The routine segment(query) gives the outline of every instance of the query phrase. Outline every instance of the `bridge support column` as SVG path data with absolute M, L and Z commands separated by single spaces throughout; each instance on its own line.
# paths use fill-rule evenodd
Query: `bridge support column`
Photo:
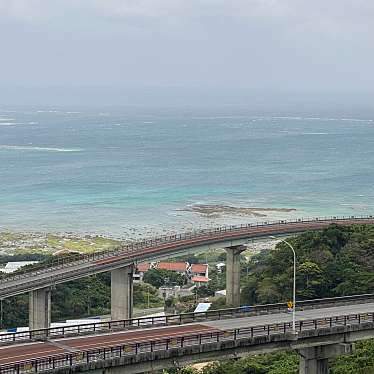
M 299 349 L 298 352 L 300 357 L 299 374 L 328 374 L 329 371 L 328 366 L 328 359 L 341 355 L 346 354 L 352 354 L 354 350 L 354 344 L 340 343 L 342 344 L 337 344 Z
M 41 289 L 30 291 L 29 296 L 29 326 L 30 330 L 34 330 L 48 328 L 50 327 L 51 319 L 51 291 L 49 287 Z
M 238 246 L 226 247 L 225 249 L 227 254 L 226 265 L 226 303 L 233 306 L 240 306 L 240 255 L 247 247 L 240 245 Z
M 111 271 L 111 320 L 119 320 L 132 318 L 133 306 L 133 265 L 131 265 L 116 269 Z

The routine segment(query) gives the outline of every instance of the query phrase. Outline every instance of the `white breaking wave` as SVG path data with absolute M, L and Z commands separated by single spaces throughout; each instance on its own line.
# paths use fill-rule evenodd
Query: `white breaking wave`
M 35 112 L 40 113 L 61 113 L 61 111 L 57 110 L 38 110 Z
M 283 119 L 298 120 L 302 120 L 303 118 L 304 117 L 288 116 L 274 116 L 270 118 L 275 119 Z
M 5 122 L 14 121 L 14 118 L 8 118 L 0 117 L 0 122 Z
M 299 120 L 318 121 L 341 121 L 362 122 L 370 122 L 374 122 L 374 119 L 356 118 L 343 118 L 323 117 L 308 117 L 288 116 L 274 116 L 270 117 L 254 117 L 252 118 L 263 119 L 270 119 L 275 120 L 273 119 L 280 120 Z
M 0 122 L 0 126 L 11 126 L 20 125 L 24 125 L 27 123 L 21 122 Z
M 36 151 L 57 152 L 79 152 L 83 151 L 83 149 L 77 148 L 59 148 L 47 147 L 27 146 L 7 145 L 0 145 L 0 151 L 1 149 L 10 150 L 15 150 Z
M 339 120 L 344 121 L 360 122 L 373 122 L 373 119 L 365 119 L 349 118 L 342 118 Z
M 304 135 L 329 135 L 329 133 L 325 132 L 305 132 L 300 134 Z

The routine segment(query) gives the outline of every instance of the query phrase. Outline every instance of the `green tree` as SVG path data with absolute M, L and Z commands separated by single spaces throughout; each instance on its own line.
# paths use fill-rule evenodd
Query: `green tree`
M 167 270 L 159 269 L 150 269 L 144 274 L 143 281 L 152 285 L 157 288 L 159 288 L 164 285 L 179 285 L 181 286 L 187 283 L 187 277 L 177 272 Z
M 292 238 L 288 239 L 295 249 L 297 256 L 298 269 L 297 274 L 297 299 L 333 297 L 352 294 L 369 293 L 374 289 L 374 227 L 369 225 L 341 226 L 332 225 L 320 231 L 307 232 Z M 257 255 L 252 257 L 245 266 L 250 269 L 249 276 L 242 277 L 242 303 L 247 304 L 283 302 L 292 298 L 293 261 L 290 250 L 284 243 L 279 243 L 274 250 L 264 251 Z
M 323 280 L 322 271 L 319 266 L 315 263 L 311 261 L 305 261 L 298 267 L 297 271 L 298 275 L 302 277 L 302 284 L 303 288 L 298 291 L 300 296 L 304 298 L 312 298 L 318 296 L 320 286 Z

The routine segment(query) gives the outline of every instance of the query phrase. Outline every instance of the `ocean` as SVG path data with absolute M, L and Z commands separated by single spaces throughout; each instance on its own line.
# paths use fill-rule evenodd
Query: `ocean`
M 107 235 L 126 238 L 221 225 L 317 216 L 374 214 L 374 118 L 345 118 L 339 115 L 324 117 L 312 115 L 296 116 L 231 113 L 220 114 L 207 110 L 168 111 L 125 109 L 56 109 L 34 108 L 11 110 L 4 108 L 0 110 L 0 230 L 67 232 Z M 218 207 L 216 212 L 202 215 L 201 209 L 211 206 Z M 236 208 L 257 208 L 246 213 Z

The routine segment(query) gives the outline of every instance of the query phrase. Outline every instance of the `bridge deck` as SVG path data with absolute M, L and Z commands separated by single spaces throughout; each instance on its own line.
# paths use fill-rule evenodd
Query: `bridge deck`
M 11 364 L 20 363 L 31 360 L 36 360 L 45 357 L 52 357 L 60 354 L 84 351 L 100 348 L 109 347 L 115 347 L 120 345 L 154 341 L 162 338 L 175 339 L 203 333 L 213 333 L 219 331 L 223 331 L 278 323 L 279 324 L 291 322 L 291 315 L 287 313 L 274 314 L 225 320 L 220 320 L 201 323 L 194 323 L 187 325 L 170 327 L 169 326 L 139 330 L 73 338 L 54 339 L 47 342 L 40 342 L 16 345 L 0 348 L 0 370 L 7 367 Z M 297 321 L 307 321 L 319 319 L 327 319 L 331 317 L 370 313 L 374 313 L 374 302 L 364 304 L 348 305 L 328 308 L 299 311 L 297 314 Z M 335 321 L 333 325 L 338 325 L 343 322 Z

